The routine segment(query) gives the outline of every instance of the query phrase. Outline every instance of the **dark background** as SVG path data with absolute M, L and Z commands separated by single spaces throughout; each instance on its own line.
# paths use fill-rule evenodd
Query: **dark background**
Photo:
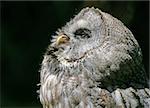
M 84 7 L 89 6 L 93 6 L 97 7 L 103 11 L 111 14 L 115 17 L 119 19 L 131 30 L 135 37 L 138 41 L 142 49 L 144 61 L 143 61 L 148 76 L 149 56 L 149 2 L 121 2 L 123 1 L 117 2 L 108 1 L 104 2 L 91 2 L 87 1 L 71 2 L 72 1 L 64 2 L 53 2 L 55 1 L 44 2 L 40 1 L 36 2 L 6 2 L 2 1 L 1 4 L 1 59 L 0 57 L 1 63 L 1 105 L 4 107 L 19 107 L 23 106 L 28 108 L 33 106 L 34 107 L 39 108 L 41 107 L 36 90 L 39 89 L 36 85 L 39 81 L 39 74 L 38 70 L 40 69 L 40 64 L 42 60 L 42 56 L 44 52 L 49 43 L 51 34 L 54 34 L 57 29 L 62 26 L 67 22 Z

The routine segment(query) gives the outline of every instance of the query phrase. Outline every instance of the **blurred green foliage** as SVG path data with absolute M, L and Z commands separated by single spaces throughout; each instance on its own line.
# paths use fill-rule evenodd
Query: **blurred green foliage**
M 39 82 L 39 75 L 38 71 L 40 68 L 40 64 L 42 60 L 42 56 L 45 50 L 49 43 L 50 35 L 54 34 L 56 30 L 62 26 L 67 22 L 75 15 L 84 7 L 97 7 L 103 11 L 111 14 L 115 17 L 121 20 L 133 33 L 135 37 L 138 41 L 142 49 L 144 57 L 144 65 L 148 74 L 148 69 L 149 63 L 148 59 L 149 55 L 149 11 L 149 2 L 143 1 L 145 2 L 125 1 L 115 1 L 117 2 L 109 1 L 77 1 L 79 2 L 71 1 L 65 1 L 67 2 L 60 1 L 54 2 L 56 1 L 50 1 L 44 2 L 40 1 L 36 2 L 26 2 L 19 2 L 1 1 L 1 85 L 1 102 L 2 106 L 40 106 L 39 100 L 36 91 L 39 88 L 35 85 Z

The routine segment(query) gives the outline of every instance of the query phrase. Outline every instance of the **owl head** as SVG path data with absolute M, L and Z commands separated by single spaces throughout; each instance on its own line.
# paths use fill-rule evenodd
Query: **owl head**
M 137 42 L 132 34 L 129 29 L 126 28 L 122 22 L 110 15 L 101 11 L 101 10 L 93 8 L 84 8 L 74 18 L 63 27 L 56 32 L 56 35 L 52 36 L 51 43 L 47 51 L 57 62 L 54 67 L 58 67 L 58 68 L 62 67 L 69 71 L 72 75 L 77 74 L 85 74 L 83 75 L 93 80 L 98 81 L 104 80 L 108 83 L 116 82 L 125 83 L 136 81 L 143 82 L 145 81 L 142 79 L 137 81 L 133 75 L 139 71 L 142 73 L 141 65 L 142 61 L 140 48 Z M 54 64 L 52 61 L 50 65 Z M 136 67 L 140 67 L 137 69 Z
M 102 17 L 100 13 L 100 10 L 92 8 L 85 8 L 73 19 L 64 26 L 61 30 L 59 29 L 56 36 L 53 36 L 51 47 L 55 47 L 61 50 L 57 55 L 58 55 L 59 60 L 63 62 L 66 61 L 66 66 L 68 61 L 69 64 L 70 63 L 76 62 L 81 60 L 82 59 L 92 50 L 100 46 L 104 34 L 102 33 L 104 30 L 103 26 L 102 25 L 103 22 Z

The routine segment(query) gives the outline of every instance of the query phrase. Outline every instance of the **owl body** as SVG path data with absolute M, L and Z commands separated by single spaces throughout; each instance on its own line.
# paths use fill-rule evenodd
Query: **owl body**
M 140 105 L 146 107 L 150 104 L 150 93 L 149 89 L 142 89 L 145 91 L 141 92 L 139 88 L 145 88 L 147 82 L 144 69 L 142 63 L 142 57 L 141 50 L 137 42 L 131 32 L 120 21 L 108 14 L 103 12 L 98 9 L 90 8 L 85 8 L 73 19 L 68 23 L 62 29 L 58 31 L 56 36 L 54 36 L 44 56 L 40 72 L 41 76 L 40 100 L 44 108 L 113 108 L 120 107 L 118 108 L 130 107 L 134 108 Z

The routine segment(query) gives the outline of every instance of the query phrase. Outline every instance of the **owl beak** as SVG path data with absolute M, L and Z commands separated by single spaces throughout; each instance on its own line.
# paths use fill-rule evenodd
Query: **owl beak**
M 57 37 L 56 44 L 58 45 L 68 43 L 70 39 L 68 36 L 64 35 L 61 35 Z

